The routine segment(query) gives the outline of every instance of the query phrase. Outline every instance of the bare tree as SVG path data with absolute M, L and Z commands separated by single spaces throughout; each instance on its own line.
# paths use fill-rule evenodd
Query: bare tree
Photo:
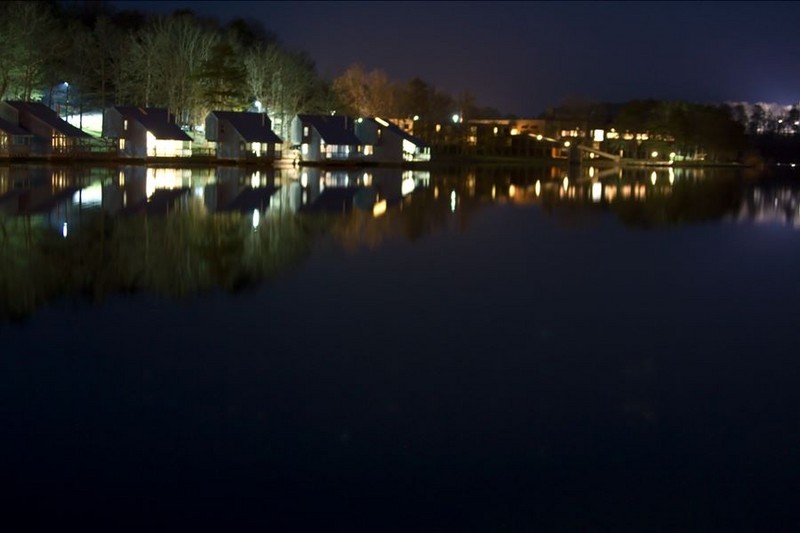
M 133 82 L 126 87 L 131 103 L 149 106 L 167 107 L 183 123 L 191 123 L 202 120 L 202 84 L 197 74 L 221 37 L 212 29 L 202 26 L 189 14 L 180 14 L 156 19 L 133 37 L 129 62 L 119 71 Z
M 387 74 L 378 68 L 366 73 L 361 65 L 353 64 L 343 74 L 335 79 L 333 83 L 333 90 L 347 113 L 362 116 L 395 116 L 397 109 L 397 88 L 389 81 Z
M 4 10 L 0 25 L 0 97 L 17 98 L 28 101 L 33 98 L 35 90 L 44 84 L 48 65 L 60 61 L 66 52 L 66 37 L 58 24 L 49 3 L 38 1 L 31 2 L 13 1 L 4 3 Z
M 295 114 L 303 112 L 315 112 L 324 107 L 322 93 L 319 89 L 320 82 L 316 76 L 313 63 L 303 53 L 293 53 L 285 50 L 275 43 L 269 43 L 252 49 L 245 54 L 244 63 L 246 71 L 246 83 L 249 93 L 265 107 L 273 121 L 273 127 L 281 138 L 288 138 L 290 120 Z

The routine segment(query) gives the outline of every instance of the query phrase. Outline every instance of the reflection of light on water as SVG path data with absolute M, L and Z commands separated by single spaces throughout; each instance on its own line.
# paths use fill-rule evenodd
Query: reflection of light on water
M 470 173 L 466 181 L 467 189 L 469 197 L 474 197 L 475 193 L 476 181 L 476 177 L 474 173 Z
M 495 187 L 493 184 L 491 193 L 492 199 L 495 199 L 496 197 L 496 185 Z
M 759 224 L 775 224 L 792 227 L 796 229 L 800 228 L 800 193 L 791 189 L 763 190 L 757 188 L 752 191 L 752 199 L 741 208 L 739 217 L 743 220 L 751 220 Z
M 569 186 L 569 180 L 568 176 L 565 176 L 563 179 L 562 186 L 564 191 L 567 191 Z
M 307 187 L 308 185 L 308 176 L 307 172 L 303 171 L 301 175 L 300 183 L 303 188 Z
M 149 199 L 157 189 L 177 189 L 183 187 L 185 182 L 191 184 L 191 169 L 148 168 L 146 178 L 146 194 Z
M 84 207 L 94 206 L 98 206 L 102 204 L 102 186 L 99 182 L 95 184 L 78 191 L 73 195 L 72 203 L 76 205 L 80 205 Z
M 656 171 L 652 171 L 650 178 L 652 185 L 655 185 L 657 181 L 657 175 Z
M 613 202 L 615 198 L 617 193 L 617 189 L 616 185 L 606 185 L 603 189 L 603 194 L 607 202 Z
M 68 223 L 66 222 L 64 222 L 62 228 L 62 234 L 63 238 L 66 238 L 68 234 Z
M 670 167 L 668 170 L 669 174 L 669 182 L 671 186 L 674 183 L 675 177 L 674 169 Z
M 252 226 L 254 230 L 258 228 L 260 223 L 260 214 L 258 210 L 254 209 L 252 216 Z
M 257 188 L 261 185 L 261 180 L 260 171 L 256 171 L 252 174 L 251 179 L 251 187 L 253 188 Z
M 593 202 L 599 202 L 602 197 L 602 185 L 599 181 L 592 184 L 591 195 Z
M 589 167 L 589 177 L 592 178 L 595 176 L 595 168 L 593 167 Z
M 451 191 L 450 200 L 450 206 L 451 212 L 455 212 L 457 199 L 456 193 L 453 189 L 453 191 Z
M 373 216 L 378 217 L 382 215 L 386 212 L 387 208 L 387 204 L 386 200 L 381 200 L 375 204 L 373 208 Z
M 508 194 L 510 198 L 513 198 L 515 196 L 516 190 L 515 186 L 512 183 L 510 186 L 509 184 L 509 189 Z
M 404 197 L 414 191 L 415 187 L 415 183 L 412 177 L 406 177 L 401 183 L 401 193 Z
M 535 193 L 537 197 L 539 197 L 541 193 L 541 184 L 540 180 L 537 180 L 535 184 Z

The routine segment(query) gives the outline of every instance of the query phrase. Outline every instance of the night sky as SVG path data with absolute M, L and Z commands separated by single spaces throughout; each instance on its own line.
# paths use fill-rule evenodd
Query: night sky
M 392 81 L 406 81 L 416 75 L 454 96 L 468 90 L 476 96 L 478 105 L 495 107 L 502 112 L 530 117 L 566 101 L 623 101 L 639 98 L 679 99 L 702 103 L 738 101 L 790 104 L 800 102 L 800 37 L 796 31 L 800 18 L 800 3 L 794 2 L 240 2 L 174 2 L 118 1 L 116 7 L 163 13 L 182 8 L 224 21 L 237 17 L 258 19 L 289 49 L 307 51 L 322 76 L 332 79 L 353 63 L 384 70 Z

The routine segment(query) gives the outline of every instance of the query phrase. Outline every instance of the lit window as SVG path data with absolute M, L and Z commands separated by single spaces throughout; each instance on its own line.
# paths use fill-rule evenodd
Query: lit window
M 126 118 L 123 123 L 123 127 L 124 131 L 127 131 L 128 129 L 128 121 Z

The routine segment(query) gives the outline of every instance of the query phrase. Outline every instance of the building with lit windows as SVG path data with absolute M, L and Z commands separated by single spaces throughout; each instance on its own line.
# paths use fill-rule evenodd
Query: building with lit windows
M 6 101 L 0 103 L 0 119 L 31 134 L 30 141 L 30 152 L 31 156 L 44 157 L 76 155 L 91 152 L 93 137 L 59 117 L 57 113 L 45 105 L 37 102 Z
M 299 151 L 299 162 L 304 163 L 319 164 L 354 163 L 362 160 L 362 142 L 354 133 L 355 121 L 352 117 L 333 115 L 317 115 L 299 114 L 291 122 L 291 141 L 293 148 Z
M 378 117 L 372 118 L 360 118 L 356 120 L 355 129 L 356 136 L 364 143 L 362 151 L 363 161 L 380 164 L 429 161 L 431 157 L 430 147 L 425 141 L 411 135 L 393 123 Z
M 205 126 L 205 135 L 207 140 L 215 143 L 215 153 L 217 158 L 221 160 L 248 161 L 272 161 L 282 158 L 282 140 L 271 130 L 271 122 L 265 113 L 218 111 L 213 111 L 206 117 Z
M 132 106 L 117 106 L 108 109 L 104 112 L 103 123 L 103 137 L 114 140 L 117 146 L 117 153 L 123 157 L 142 159 L 188 157 L 192 155 L 191 148 L 192 139 L 177 124 L 174 116 L 168 110 L 159 108 L 143 108 Z

